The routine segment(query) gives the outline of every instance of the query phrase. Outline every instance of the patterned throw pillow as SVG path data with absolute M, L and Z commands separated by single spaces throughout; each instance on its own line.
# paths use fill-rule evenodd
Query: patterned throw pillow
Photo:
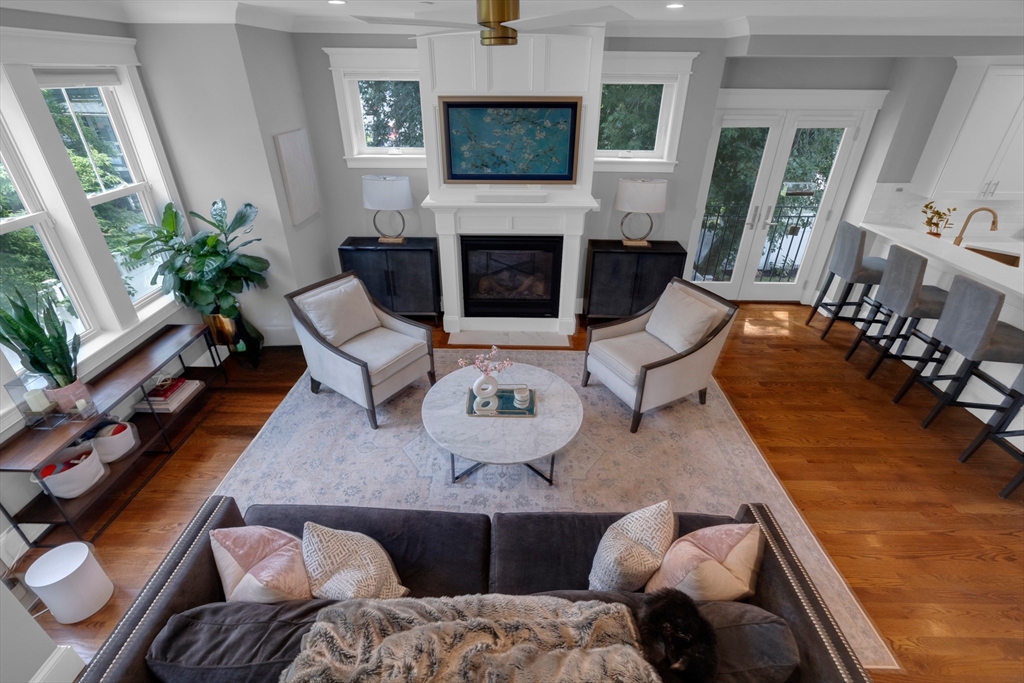
M 281 530 L 262 526 L 245 526 L 210 530 L 211 546 L 227 602 L 273 603 L 293 599 L 308 599 L 312 597 L 304 566 L 300 539 Z
M 753 595 L 764 546 L 764 536 L 758 524 L 727 524 L 702 528 L 676 540 L 666 554 L 660 567 L 649 580 L 645 588 L 645 592 L 653 592 L 662 588 L 677 588 L 696 600 L 740 600 Z
M 589 578 L 589 590 L 614 590 L 635 591 L 641 589 L 658 567 L 677 533 L 677 519 L 667 500 L 655 505 L 633 512 L 614 523 L 608 528 L 599 545 Z
M 302 543 L 302 552 L 313 597 L 340 600 L 355 598 L 399 598 L 408 594 L 408 589 L 401 585 L 392 561 L 382 546 L 372 538 L 357 532 L 330 529 L 312 522 L 305 522 Z

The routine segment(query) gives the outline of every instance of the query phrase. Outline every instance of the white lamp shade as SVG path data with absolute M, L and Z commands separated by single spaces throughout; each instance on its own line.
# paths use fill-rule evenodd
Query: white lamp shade
M 405 176 L 366 175 L 362 177 L 363 195 L 363 208 L 374 210 L 396 210 L 409 209 L 413 207 L 409 178 Z
M 615 210 L 624 212 L 641 213 L 664 213 L 666 206 L 667 187 L 668 181 L 664 179 L 625 179 L 620 179 L 614 205 Z

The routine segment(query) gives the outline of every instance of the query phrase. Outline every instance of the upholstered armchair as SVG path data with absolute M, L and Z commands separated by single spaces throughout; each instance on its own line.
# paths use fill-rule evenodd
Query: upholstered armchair
M 311 389 L 316 394 L 323 384 L 365 408 L 372 429 L 378 428 L 375 407 L 426 373 L 432 385 L 435 381 L 431 327 L 395 315 L 378 305 L 354 272 L 347 272 L 284 295 L 293 313 L 293 320 L 310 373 Z
M 586 387 L 592 375 L 634 410 L 630 432 L 637 432 L 643 412 L 659 407 L 696 392 L 702 405 L 706 402 L 706 393 L 712 371 L 734 320 L 736 305 L 689 282 L 674 277 L 658 300 L 634 316 L 589 327 L 582 385 Z

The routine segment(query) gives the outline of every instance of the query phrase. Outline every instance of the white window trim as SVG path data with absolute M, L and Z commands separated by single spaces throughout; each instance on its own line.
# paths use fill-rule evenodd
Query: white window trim
M 597 150 L 595 157 L 595 172 L 639 172 L 662 173 L 672 172 L 676 166 L 681 125 L 693 60 L 700 53 L 688 52 L 605 52 L 604 57 L 602 79 L 602 84 L 659 83 L 664 85 L 655 151 L 627 150 Z
M 426 168 L 426 154 L 424 148 L 368 148 L 365 143 L 362 107 L 358 89 L 358 80 L 403 80 L 420 81 L 420 76 L 416 49 L 384 48 L 324 48 L 330 59 L 340 122 L 345 151 L 345 160 L 349 168 Z

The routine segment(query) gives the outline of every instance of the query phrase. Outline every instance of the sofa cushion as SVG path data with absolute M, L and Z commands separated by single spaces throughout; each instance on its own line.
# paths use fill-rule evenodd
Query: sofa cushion
M 697 530 L 675 541 L 664 557 L 662 564 L 647 583 L 645 591 L 651 593 L 664 588 L 676 588 L 699 600 L 734 600 L 747 598 L 753 594 L 764 546 L 764 537 L 758 524 L 729 524 Z
M 377 327 L 354 337 L 339 346 L 339 350 L 367 362 L 371 385 L 376 386 L 428 352 L 428 347 L 425 341 L 399 333 L 384 327 Z
M 719 659 L 719 668 L 715 683 L 784 683 L 800 664 L 800 653 L 791 629 L 785 620 L 759 607 L 747 603 L 712 601 L 698 603 L 699 612 L 715 629 Z M 635 611 L 643 603 L 643 595 L 639 593 L 608 591 L 587 591 L 564 590 L 540 593 L 576 602 L 592 600 L 623 603 Z
M 590 576 L 590 590 L 636 590 L 643 586 L 659 567 L 677 532 L 676 519 L 667 500 L 626 515 L 610 526 L 598 546 Z
M 315 597 L 342 600 L 352 598 L 380 598 L 385 599 L 403 597 L 409 593 L 408 589 L 401 585 L 393 564 L 386 551 L 373 539 L 359 532 L 331 529 L 312 522 L 305 523 L 302 541 L 302 551 L 312 593 Z
M 321 609 L 335 602 L 331 600 L 294 600 L 271 604 L 243 603 L 209 603 L 172 616 L 150 645 L 146 658 L 149 669 L 162 683 L 261 683 L 275 680 L 299 653 L 302 637 L 311 627 Z
M 660 297 L 646 325 L 646 331 L 653 335 L 673 349 L 675 353 L 681 353 L 693 346 L 703 338 L 712 322 L 718 315 L 718 311 L 686 293 L 683 289 L 669 285 Z
M 244 526 L 210 530 L 211 548 L 217 565 L 225 595 L 229 602 L 236 601 L 270 603 L 292 599 L 308 599 L 312 597 L 303 560 L 301 539 L 280 530 L 262 526 Z
M 669 346 L 646 330 L 590 343 L 589 353 L 604 364 L 612 371 L 631 386 L 638 386 L 641 366 L 673 356 L 676 352 Z
M 327 285 L 317 290 L 298 297 L 296 301 L 303 309 L 321 336 L 335 347 L 339 347 L 350 339 L 367 331 L 380 327 L 380 322 L 360 282 L 355 277 Z

